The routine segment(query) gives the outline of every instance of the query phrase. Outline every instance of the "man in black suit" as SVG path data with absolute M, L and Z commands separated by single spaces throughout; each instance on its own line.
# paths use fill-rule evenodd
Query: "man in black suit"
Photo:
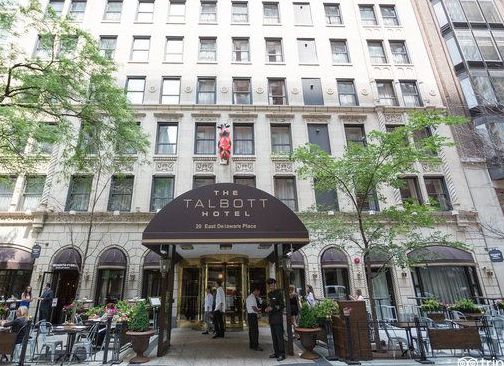
M 266 281 L 269 290 L 268 297 L 268 303 L 265 312 L 269 314 L 269 320 L 273 343 L 274 353 L 268 357 L 275 358 L 279 361 L 282 361 L 286 359 L 284 340 L 283 336 L 284 332 L 283 321 L 283 310 L 285 307 L 284 297 L 281 290 L 276 289 L 276 279 L 271 278 Z
M 47 283 L 44 289 L 40 298 L 39 319 L 40 320 L 50 321 L 50 317 L 49 319 L 52 303 L 54 296 L 50 283 Z

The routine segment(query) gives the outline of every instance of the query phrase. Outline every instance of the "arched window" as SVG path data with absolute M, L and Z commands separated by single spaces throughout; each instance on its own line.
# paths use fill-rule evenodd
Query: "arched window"
M 127 265 L 127 258 L 123 251 L 117 248 L 110 248 L 101 254 L 98 263 L 98 278 L 96 290 L 95 303 L 100 305 L 112 302 L 114 303 L 123 298 L 125 276 Z
M 33 260 L 30 252 L 15 248 L 6 246 L 0 246 L 0 294 L 10 298 L 11 294 L 20 299 L 21 294 L 30 283 L 31 276 L 32 274 Z
M 290 284 L 295 286 L 298 294 L 304 295 L 305 289 L 305 264 L 303 254 L 298 251 L 294 251 L 291 257 L 292 271 L 290 274 Z
M 160 267 L 160 255 L 150 250 L 146 256 L 145 255 L 143 266 L 143 271 L 142 298 L 156 297 L 160 296 L 161 278 Z
M 347 256 L 344 252 L 334 247 L 330 247 L 324 251 L 321 257 L 321 265 L 323 278 L 324 292 L 324 296 L 328 298 L 341 299 L 346 299 L 349 294 L 350 289 L 349 285 L 348 262 Z

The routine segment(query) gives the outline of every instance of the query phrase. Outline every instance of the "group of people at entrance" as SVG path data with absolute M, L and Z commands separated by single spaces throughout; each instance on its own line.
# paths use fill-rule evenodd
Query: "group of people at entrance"
M 247 318 L 249 333 L 249 347 L 254 350 L 259 351 L 264 351 L 259 345 L 259 329 L 258 325 L 260 313 L 264 313 L 268 314 L 274 351 L 270 358 L 276 358 L 278 362 L 284 360 L 286 356 L 285 348 L 283 338 L 284 331 L 283 320 L 283 311 L 285 307 L 285 303 L 282 291 L 276 288 L 276 280 L 271 278 L 266 281 L 268 288 L 268 294 L 267 299 L 264 304 L 260 297 L 261 290 L 259 286 L 254 286 L 246 301 Z M 224 318 L 225 308 L 225 295 L 221 280 L 216 280 L 217 288 L 214 296 L 211 285 L 207 289 L 204 305 L 204 319 L 206 326 L 206 330 L 202 334 L 209 334 L 213 327 L 214 334 L 213 338 L 223 338 L 225 333 Z

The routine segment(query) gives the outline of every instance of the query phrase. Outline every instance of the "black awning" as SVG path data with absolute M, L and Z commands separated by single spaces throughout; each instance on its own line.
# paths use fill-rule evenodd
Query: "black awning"
M 102 253 L 99 259 L 98 266 L 101 268 L 111 267 L 114 268 L 127 268 L 127 262 L 126 255 L 120 249 L 116 248 L 111 248 Z
M 66 248 L 59 251 L 56 255 L 53 261 L 52 266 L 53 270 L 80 270 L 82 262 L 80 253 L 76 249 L 72 248 Z
M 423 248 L 411 251 L 408 255 L 409 258 L 418 263 L 432 263 L 455 264 L 475 264 L 474 259 L 471 253 L 460 249 L 444 246 L 431 246 L 429 247 Z
M 5 270 L 31 270 L 33 266 L 33 260 L 31 256 L 31 253 L 20 249 L 9 247 L 0 247 L 0 269 Z
M 322 255 L 321 260 L 321 267 L 341 266 L 343 265 L 348 266 L 348 259 L 345 253 L 341 250 L 334 247 L 333 247 L 326 249 Z

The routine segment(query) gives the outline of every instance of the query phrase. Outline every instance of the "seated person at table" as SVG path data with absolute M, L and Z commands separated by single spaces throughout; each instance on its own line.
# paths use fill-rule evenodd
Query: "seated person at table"
M 13 321 L 7 322 L 6 321 L 0 322 L 4 327 L 10 327 L 12 333 L 17 333 L 15 344 L 21 344 L 23 340 L 26 330 L 24 327 L 26 324 L 28 316 L 28 308 L 24 306 L 20 306 L 16 311 L 16 317 Z

